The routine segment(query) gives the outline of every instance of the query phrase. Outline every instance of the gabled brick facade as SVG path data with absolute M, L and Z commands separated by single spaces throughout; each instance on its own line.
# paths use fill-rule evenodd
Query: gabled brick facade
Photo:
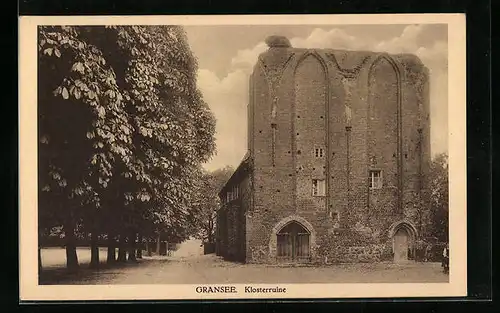
M 426 236 L 428 221 L 428 184 L 426 179 L 430 158 L 430 138 L 428 70 L 415 55 L 389 55 L 384 53 L 292 48 L 286 38 L 273 36 L 266 39 L 270 49 L 260 55 L 250 79 L 250 90 L 248 110 L 248 155 L 220 193 L 221 199 L 225 200 L 227 191 L 239 185 L 239 198 L 226 203 L 219 211 L 217 253 L 231 259 L 253 263 L 273 263 L 280 260 L 277 255 L 277 234 L 292 221 L 301 225 L 308 240 L 308 262 L 319 263 L 391 260 L 395 258 L 405 259 L 413 254 L 418 240 Z M 324 180 L 326 194 L 317 196 L 312 193 L 313 179 Z M 381 176 L 381 188 L 370 188 L 370 170 Z M 408 247 L 406 255 L 401 247 Z

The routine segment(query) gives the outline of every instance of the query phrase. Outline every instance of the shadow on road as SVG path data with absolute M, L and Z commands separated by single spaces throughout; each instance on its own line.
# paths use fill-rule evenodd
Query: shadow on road
M 425 283 L 442 283 L 448 281 L 448 275 L 443 274 L 439 263 L 416 263 L 402 264 L 380 263 L 356 264 L 341 264 L 321 266 L 308 266 L 300 267 L 285 265 L 244 264 L 226 261 L 214 255 L 182 255 L 169 257 L 147 257 L 139 260 L 135 263 L 118 264 L 110 266 L 104 265 L 99 269 L 90 269 L 84 265 L 77 273 L 69 273 L 64 269 L 48 269 L 40 275 L 40 285 L 78 285 L 155 284 L 200 284 L 229 283 L 332 283 Z
M 143 259 L 139 259 L 135 262 L 118 263 L 112 264 L 101 263 L 99 268 L 89 268 L 88 264 L 82 264 L 78 270 L 73 272 L 69 271 L 65 268 L 57 267 L 51 267 L 43 269 L 39 276 L 39 285 L 73 285 L 77 281 L 84 284 L 86 282 L 93 285 L 95 280 L 104 281 L 111 281 L 125 272 L 142 266 L 146 266 L 150 263 L 159 261 L 159 258 L 145 258 Z M 161 258 L 161 262 L 168 262 L 167 258 Z

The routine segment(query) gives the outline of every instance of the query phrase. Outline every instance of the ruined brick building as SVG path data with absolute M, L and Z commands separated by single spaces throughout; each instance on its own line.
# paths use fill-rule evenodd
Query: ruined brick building
M 248 153 L 220 193 L 223 204 L 217 215 L 216 253 L 228 259 L 252 263 L 303 262 L 321 263 L 393 260 L 397 262 L 412 259 L 416 245 L 425 235 L 428 222 L 426 174 L 430 160 L 430 138 L 428 70 L 415 55 L 394 55 L 372 52 L 293 48 L 286 37 L 272 36 L 267 39 L 268 50 L 260 55 L 250 79 L 248 114 Z

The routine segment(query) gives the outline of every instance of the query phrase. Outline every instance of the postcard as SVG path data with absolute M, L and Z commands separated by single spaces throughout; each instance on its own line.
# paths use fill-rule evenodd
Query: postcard
M 124 300 L 377 298 L 466 296 L 467 292 L 466 207 L 466 43 L 464 14 L 362 14 L 356 15 L 120 16 L 21 16 L 19 20 L 20 142 L 20 300 Z

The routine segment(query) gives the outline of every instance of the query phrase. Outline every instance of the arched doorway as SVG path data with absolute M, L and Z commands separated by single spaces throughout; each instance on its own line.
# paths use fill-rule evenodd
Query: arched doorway
M 277 256 L 280 260 L 293 261 L 305 261 L 309 260 L 310 254 L 310 234 L 308 230 L 300 224 L 294 221 L 292 221 L 286 225 L 276 234 L 277 238 Z
M 399 222 L 393 224 L 390 229 L 390 235 L 392 238 L 394 261 L 396 263 L 403 263 L 408 261 L 414 259 L 415 249 L 415 243 L 417 236 L 417 232 L 414 226 L 408 222 Z

